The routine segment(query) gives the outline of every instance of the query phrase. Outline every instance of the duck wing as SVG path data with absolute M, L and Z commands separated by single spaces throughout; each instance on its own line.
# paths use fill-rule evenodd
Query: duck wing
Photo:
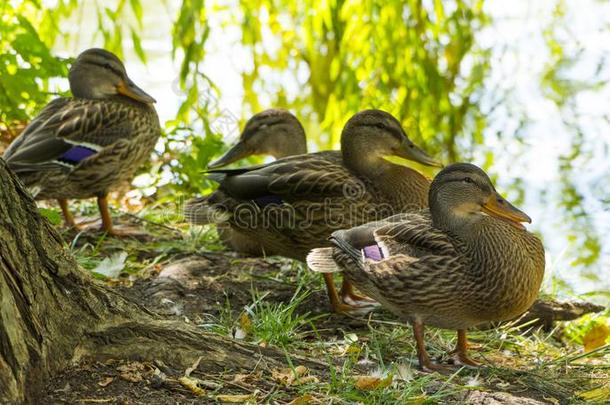
M 364 192 L 364 185 L 342 165 L 341 152 L 333 151 L 298 155 L 280 159 L 268 164 L 241 169 L 217 170 L 210 171 L 216 176 L 211 178 L 220 182 L 220 190 L 228 196 L 238 200 L 254 200 L 271 196 L 277 196 L 283 201 L 306 200 L 317 201 L 324 198 L 339 196 L 347 196 L 351 193 Z
M 387 257 L 399 254 L 404 254 L 415 257 L 420 257 L 430 255 L 451 256 L 457 254 L 454 243 L 447 234 L 432 226 L 432 220 L 428 209 L 404 215 L 401 220 L 375 229 L 374 234 L 375 241 Z
M 47 168 L 60 166 L 70 170 L 76 166 L 82 161 L 94 155 L 107 146 L 131 134 L 133 127 L 126 108 L 115 108 L 121 104 L 91 100 L 60 98 L 50 102 L 11 145 L 4 154 L 4 158 L 11 169 L 18 173 L 23 172 L 43 170 Z
M 433 301 L 440 305 L 448 294 L 463 276 L 460 270 L 464 268 L 464 259 L 459 253 L 450 237 L 433 227 L 428 211 L 404 214 L 399 220 L 369 229 L 373 233 L 374 244 L 359 248 L 351 244 L 356 238 L 351 230 L 334 232 L 330 239 L 335 247 L 333 258 L 365 292 L 375 298 L 399 305 L 406 304 L 424 306 Z M 378 246 L 378 251 L 368 250 Z M 362 232 L 355 228 L 355 233 Z

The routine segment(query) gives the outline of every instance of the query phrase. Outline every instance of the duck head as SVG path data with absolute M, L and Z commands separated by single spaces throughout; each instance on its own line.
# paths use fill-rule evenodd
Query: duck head
M 390 114 L 380 110 L 364 110 L 354 115 L 345 125 L 341 138 L 341 146 L 345 162 L 353 167 L 379 166 L 383 165 L 387 156 L 395 156 L 414 161 L 424 165 L 442 167 L 442 165 L 413 143 L 408 137 L 397 119 Z
M 431 185 L 429 193 L 429 204 L 434 223 L 438 227 L 445 230 L 450 230 L 465 224 L 469 224 L 487 215 L 500 219 L 520 229 L 524 229 L 522 222 L 532 223 L 530 217 L 510 203 L 497 192 L 487 174 L 477 166 L 467 163 L 456 163 L 446 167 L 438 173 Z
M 74 97 L 90 99 L 106 99 L 115 96 L 123 96 L 144 104 L 151 104 L 157 101 L 136 85 L 128 76 L 124 66 L 120 59 L 112 53 L 103 49 L 97 48 L 91 48 L 81 53 L 74 62 L 71 67 L 69 74 L 70 87 Z
M 269 109 L 253 115 L 247 122 L 240 136 L 239 141 L 226 152 L 223 156 L 207 166 L 212 169 L 224 166 L 252 155 L 270 155 L 277 158 L 306 153 L 307 149 L 304 129 L 297 118 L 287 110 L 279 109 Z

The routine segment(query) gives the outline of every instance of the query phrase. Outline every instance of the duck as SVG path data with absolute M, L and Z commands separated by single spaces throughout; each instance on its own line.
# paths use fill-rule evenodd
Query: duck
M 46 105 L 17 138 L 9 146 L 3 156 L 8 166 L 19 178 L 37 200 L 56 199 L 62 211 L 66 226 L 78 228 L 68 206 L 68 199 L 96 198 L 101 216 L 102 230 L 110 235 L 121 236 L 123 232 L 113 227 L 107 199 L 108 192 L 123 182 L 131 180 L 136 170 L 149 158 L 160 135 L 160 125 L 158 116 L 154 107 L 155 99 L 135 84 L 128 76 L 124 64 L 115 54 L 101 48 L 91 48 L 80 53 L 71 66 L 68 77 L 72 96 L 56 98 Z
M 429 208 L 396 216 L 333 233 L 330 238 L 332 246 L 314 249 L 308 254 L 307 263 L 311 270 L 328 274 L 339 271 L 362 292 L 375 300 L 402 320 L 412 324 L 416 344 L 419 368 L 425 371 L 442 371 L 448 367 L 431 361 L 424 344 L 424 325 L 457 331 L 457 345 L 452 354 L 454 363 L 471 367 L 480 367 L 480 363 L 468 356 L 466 330 L 482 323 L 510 320 L 524 313 L 536 299 L 544 275 L 545 253 L 541 240 L 526 229 L 523 223 L 531 223 L 530 217 L 510 203 L 497 192 L 487 174 L 481 168 L 469 163 L 456 163 L 443 168 L 433 180 L 429 192 Z
M 277 159 L 289 156 L 298 155 L 307 153 L 306 135 L 302 125 L 296 116 L 287 110 L 279 108 L 271 108 L 255 114 L 247 121 L 237 143 L 230 148 L 223 156 L 208 164 L 208 169 L 215 169 L 223 167 L 242 159 L 256 155 L 268 155 Z
M 310 250 L 322 244 L 329 244 L 328 238 L 334 231 L 359 225 L 397 213 L 426 207 L 430 180 L 415 169 L 388 161 L 387 156 L 395 156 L 431 166 L 441 165 L 410 140 L 397 119 L 387 112 L 374 109 L 361 111 L 350 118 L 341 133 L 341 151 L 325 151 L 286 157 L 267 164 L 235 169 L 216 169 L 208 171 L 208 177 L 220 184 L 218 189 L 210 195 L 191 200 L 186 205 L 185 216 L 189 222 L 197 224 L 226 223 L 275 254 L 304 262 Z M 332 274 L 324 274 L 324 280 L 332 309 L 339 313 L 359 312 L 361 308 L 370 306 L 370 300 L 356 293 L 350 283 L 344 280 L 339 296 L 334 285 Z
M 296 116 L 287 110 L 279 108 L 271 108 L 255 114 L 247 121 L 240 135 L 239 139 L 224 155 L 208 164 L 208 169 L 215 169 L 227 166 L 237 161 L 251 156 L 262 155 L 271 156 L 276 159 L 307 153 L 306 135 L 302 125 Z M 267 250 L 257 241 L 226 224 L 219 224 L 217 228 L 220 240 L 233 251 L 250 256 L 261 256 L 274 255 L 273 251 Z

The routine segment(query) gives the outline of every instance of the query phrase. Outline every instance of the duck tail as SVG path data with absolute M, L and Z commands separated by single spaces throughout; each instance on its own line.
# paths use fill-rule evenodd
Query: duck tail
M 332 243 L 350 258 L 359 268 L 363 268 L 363 255 L 361 250 L 356 248 L 352 244 L 347 241 L 346 234 L 347 231 L 341 230 L 333 233 L 330 238 L 331 243 Z
M 227 176 L 227 174 L 225 173 L 212 172 L 208 172 L 207 174 L 206 172 L 206 179 L 209 180 L 213 181 L 219 184 L 223 182 Z
M 307 256 L 306 261 L 309 268 L 314 272 L 327 273 L 340 272 L 341 270 L 333 258 L 333 247 L 326 247 L 324 248 L 318 248 L 311 250 Z
M 231 214 L 222 209 L 222 207 L 210 203 L 208 197 L 202 197 L 193 199 L 187 202 L 184 211 L 184 217 L 188 223 L 199 225 L 216 224 L 228 221 L 231 217 Z

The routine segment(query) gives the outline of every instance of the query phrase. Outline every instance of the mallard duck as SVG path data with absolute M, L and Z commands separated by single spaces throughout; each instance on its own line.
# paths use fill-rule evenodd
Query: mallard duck
M 307 148 L 305 132 L 299 120 L 289 111 L 282 109 L 268 109 L 252 116 L 247 122 L 241 134 L 238 142 L 233 146 L 221 157 L 208 165 L 209 169 L 219 168 L 253 155 L 269 155 L 277 159 L 289 156 L 307 153 Z
M 186 216 L 191 222 L 200 224 L 226 222 L 233 228 L 259 242 L 265 249 L 279 255 L 304 261 L 308 252 L 316 246 L 329 244 L 328 238 L 333 231 L 354 226 L 398 212 L 426 207 L 430 181 L 414 169 L 392 163 L 384 158 L 391 155 L 413 160 L 426 165 L 439 164 L 410 141 L 398 121 L 389 113 L 378 110 L 367 110 L 354 115 L 347 123 L 341 136 L 341 151 L 328 151 L 287 157 L 268 164 L 238 169 L 222 169 L 210 171 L 210 178 L 219 182 L 220 186 L 212 195 L 190 201 L 186 208 Z M 344 283 L 339 300 L 331 275 L 324 275 L 332 307 L 337 312 L 349 312 L 357 308 L 361 302 L 371 302 L 355 294 L 349 283 Z
M 104 232 L 116 234 L 108 208 L 107 195 L 110 189 L 124 181 L 131 179 L 138 167 L 148 159 L 160 134 L 159 120 L 153 105 L 154 99 L 132 82 L 119 58 L 106 50 L 94 48 L 81 52 L 71 67 L 68 77 L 73 98 L 59 98 L 51 101 L 12 143 L 3 156 L 9 166 L 29 189 L 36 199 L 58 199 L 66 224 L 75 227 L 75 222 L 68 208 L 67 199 L 97 198 Z
M 252 116 L 247 122 L 240 136 L 239 141 L 217 160 L 209 164 L 208 168 L 219 168 L 253 155 L 270 155 L 277 159 L 289 156 L 307 153 L 307 148 L 305 132 L 299 120 L 287 110 L 281 109 L 268 109 Z M 219 236 L 223 243 L 236 252 L 257 256 L 266 255 L 273 255 L 272 251 L 265 250 L 263 246 L 249 235 L 241 233 L 238 229 L 233 228 L 226 224 L 218 224 L 218 230 Z
M 445 367 L 431 362 L 424 346 L 424 324 L 458 330 L 458 338 L 454 359 L 458 363 L 470 366 L 479 366 L 467 353 L 466 329 L 487 322 L 513 319 L 527 310 L 535 300 L 543 278 L 545 263 L 544 249 L 540 240 L 525 229 L 521 222 L 531 222 L 530 218 L 498 194 L 486 173 L 473 164 L 459 163 L 445 167 L 433 180 L 429 194 L 430 209 L 396 216 L 390 219 L 335 232 L 330 236 L 333 246 L 312 250 L 307 259 L 310 269 L 320 272 L 340 271 L 363 292 L 376 300 L 389 310 L 404 320 L 412 322 L 420 367 L 425 370 L 437 370 Z

